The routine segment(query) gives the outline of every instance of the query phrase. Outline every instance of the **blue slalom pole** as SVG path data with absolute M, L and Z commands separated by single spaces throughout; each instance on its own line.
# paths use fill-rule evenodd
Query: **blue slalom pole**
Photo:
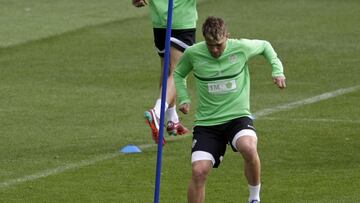
M 157 156 L 156 175 L 155 190 L 154 199 L 154 203 L 158 203 L 159 202 L 160 192 L 160 181 L 161 177 L 162 159 L 162 152 L 163 146 L 162 142 L 164 135 L 165 106 L 167 89 L 167 82 L 169 70 L 170 58 L 170 41 L 172 25 L 173 2 L 173 0 L 169 0 L 168 3 L 168 7 L 167 26 L 166 31 L 165 50 L 163 76 L 162 84 L 161 105 L 160 119 L 159 130 L 158 147 Z

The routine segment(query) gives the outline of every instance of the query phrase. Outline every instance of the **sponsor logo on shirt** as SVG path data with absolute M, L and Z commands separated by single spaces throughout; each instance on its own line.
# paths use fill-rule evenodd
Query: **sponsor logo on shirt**
M 208 83 L 208 89 L 209 93 L 216 94 L 220 94 L 224 93 L 233 92 L 236 88 L 236 83 L 234 79 L 230 80 L 224 80 L 211 83 Z

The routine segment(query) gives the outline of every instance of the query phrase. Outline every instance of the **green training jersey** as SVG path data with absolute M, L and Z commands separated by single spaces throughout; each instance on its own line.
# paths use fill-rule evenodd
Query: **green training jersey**
M 255 55 L 263 55 L 272 67 L 272 76 L 284 76 L 282 64 L 273 48 L 269 42 L 261 40 L 235 39 L 228 39 L 226 42 L 226 47 L 220 58 L 215 58 L 210 55 L 205 42 L 198 43 L 186 49 L 175 70 L 174 77 L 179 104 L 190 103 L 190 99 L 186 87 L 186 79 L 191 70 L 195 77 L 195 82 L 198 101 L 198 106 L 195 117 L 195 125 L 208 126 L 221 124 L 242 116 L 250 116 L 250 79 L 248 65 L 248 60 Z
M 196 22 L 198 17 L 196 7 L 196 0 L 174 0 L 173 3 L 172 29 L 187 29 L 196 28 Z M 154 28 L 166 28 L 167 26 L 168 5 L 168 1 L 162 0 L 150 0 L 149 4 L 152 23 Z

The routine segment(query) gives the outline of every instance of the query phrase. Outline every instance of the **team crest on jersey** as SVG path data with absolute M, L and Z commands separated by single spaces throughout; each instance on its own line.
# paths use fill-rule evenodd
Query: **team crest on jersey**
M 238 57 L 234 54 L 233 54 L 229 56 L 229 60 L 231 64 L 232 62 L 232 64 L 237 62 L 238 61 Z

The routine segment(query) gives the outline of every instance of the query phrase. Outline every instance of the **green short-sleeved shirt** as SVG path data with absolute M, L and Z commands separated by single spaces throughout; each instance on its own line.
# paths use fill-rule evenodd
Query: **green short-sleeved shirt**
M 198 17 L 196 7 L 196 0 L 174 0 L 173 3 L 172 29 L 187 29 L 196 28 L 196 22 Z M 149 6 L 150 8 L 150 12 L 152 23 L 154 28 L 167 28 L 167 19 L 168 1 L 162 0 L 150 0 Z
M 221 124 L 239 117 L 251 115 L 250 110 L 250 79 L 248 65 L 248 60 L 255 55 L 263 55 L 272 67 L 272 76 L 283 76 L 283 67 L 281 62 L 278 58 L 276 53 L 269 42 L 261 40 L 235 39 L 228 39 L 226 43 L 226 47 L 223 53 L 219 58 L 215 58 L 210 55 L 205 42 L 198 43 L 186 49 L 175 70 L 174 77 L 177 93 L 178 100 L 180 104 L 186 103 L 190 103 L 190 99 L 186 87 L 186 79 L 191 70 L 195 77 L 195 82 L 198 100 L 198 106 L 195 118 L 195 125 L 207 126 Z

